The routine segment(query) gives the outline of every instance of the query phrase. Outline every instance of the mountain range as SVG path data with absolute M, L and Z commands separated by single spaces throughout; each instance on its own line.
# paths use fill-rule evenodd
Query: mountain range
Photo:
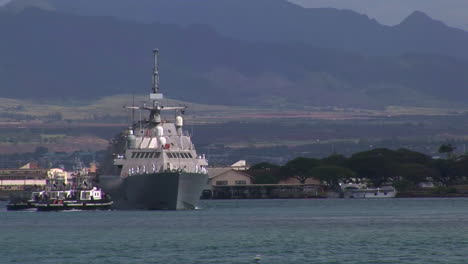
M 137 1 L 117 0 L 72 1 L 64 0 L 39 0 L 33 1 L 15 0 L 0 11 L 0 32 L 3 40 L 0 44 L 0 96 L 13 98 L 64 97 L 90 98 L 129 92 L 144 93 L 150 91 L 152 59 L 151 51 L 155 46 L 161 49 L 161 75 L 162 88 L 170 97 L 187 101 L 212 104 L 251 105 L 286 107 L 305 107 L 313 105 L 332 105 L 362 107 L 382 107 L 390 105 L 433 106 L 466 106 L 464 98 L 468 93 L 468 33 L 445 25 L 419 12 L 413 14 L 395 27 L 384 26 L 355 12 L 330 9 L 306 9 L 281 0 L 196 0 L 192 1 L 172 0 L 141 0 Z
M 342 10 L 330 8 L 305 8 L 284 0 L 127 0 L 14 0 L 9 7 L 13 9 L 18 9 L 33 4 L 51 10 L 87 16 L 111 16 L 132 21 L 146 23 L 167 23 L 185 26 L 195 24 L 209 25 L 221 35 L 240 40 L 289 43 L 306 43 L 315 46 L 349 51 L 372 55 L 400 55 L 411 52 L 437 53 L 468 58 L 468 35 L 465 31 L 447 26 L 443 23 L 433 19 L 421 12 L 416 11 L 396 26 L 387 26 L 379 24 L 376 20 L 350 10 Z

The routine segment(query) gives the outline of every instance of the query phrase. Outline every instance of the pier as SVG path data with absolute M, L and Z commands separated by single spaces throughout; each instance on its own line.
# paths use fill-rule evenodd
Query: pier
M 299 184 L 295 185 L 287 184 L 250 184 L 248 185 L 244 185 L 214 186 L 209 190 L 205 190 L 202 195 L 202 199 L 263 199 L 286 198 L 325 198 L 326 194 L 324 191 L 323 186 L 312 184 Z

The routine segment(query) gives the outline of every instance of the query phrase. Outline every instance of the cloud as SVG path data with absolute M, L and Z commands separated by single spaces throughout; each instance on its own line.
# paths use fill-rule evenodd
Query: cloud
M 398 24 L 406 17 L 414 11 L 418 10 L 426 13 L 433 18 L 444 22 L 448 25 L 468 30 L 468 17 L 466 13 L 468 9 L 468 0 L 379 0 L 288 0 L 291 2 L 307 7 L 330 7 L 344 9 L 350 9 L 367 15 L 376 19 L 383 24 L 392 25 Z

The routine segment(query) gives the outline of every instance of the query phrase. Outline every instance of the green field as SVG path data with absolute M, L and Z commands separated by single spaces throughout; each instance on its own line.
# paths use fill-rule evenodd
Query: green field
M 377 147 L 399 148 L 404 147 L 431 154 L 444 142 L 454 142 L 460 151 L 467 140 L 468 130 L 468 120 L 467 109 L 427 108 L 392 106 L 382 110 L 329 107 L 310 107 L 301 109 L 281 108 L 253 108 L 233 106 L 195 104 L 171 100 L 167 100 L 166 104 L 179 105 L 187 105 L 189 108 L 186 114 L 186 130 L 194 134 L 194 140 L 200 151 L 209 154 L 213 162 L 227 163 L 236 159 L 265 160 L 281 162 L 289 158 L 301 155 L 319 157 L 335 152 L 346 154 Z M 93 151 L 105 149 L 110 139 L 129 124 L 132 112 L 123 108 L 133 104 L 132 95 L 117 95 L 89 101 L 70 100 L 52 101 L 39 100 L 35 101 L 0 98 L 0 153 L 32 152 L 39 146 L 46 146 L 49 150 L 66 152 L 80 150 Z M 137 95 L 135 99 L 135 105 L 142 105 L 147 95 Z M 147 117 L 147 113 L 134 111 L 135 119 Z
M 355 119 L 369 119 L 388 116 L 403 116 L 407 115 L 422 116 L 453 115 L 464 114 L 468 109 L 455 109 L 433 108 L 411 107 L 391 106 L 381 110 L 331 107 L 311 107 L 299 109 L 283 108 L 258 108 L 235 106 L 213 105 L 197 104 L 173 100 L 165 100 L 165 104 L 180 105 L 188 105 L 187 119 L 194 123 L 208 123 L 238 120 L 273 119 L 315 119 L 332 120 Z M 134 104 L 132 95 L 116 95 L 89 101 L 83 101 L 68 99 L 58 101 L 46 100 L 25 100 L 0 98 L 0 121 L 7 122 L 46 121 L 57 121 L 64 120 L 71 121 L 112 123 L 129 121 L 132 114 L 130 110 L 125 109 L 124 106 L 141 105 L 145 103 L 146 95 L 136 95 Z M 146 117 L 147 113 L 134 111 L 135 118 Z

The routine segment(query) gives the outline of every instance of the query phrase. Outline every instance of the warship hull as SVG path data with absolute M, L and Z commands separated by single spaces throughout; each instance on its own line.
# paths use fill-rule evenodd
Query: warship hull
M 207 174 L 198 173 L 176 172 L 166 172 L 162 173 L 152 173 L 148 174 L 134 175 L 124 178 L 116 176 L 105 176 L 100 179 L 103 190 L 111 195 L 114 201 L 114 208 L 119 209 L 159 210 L 188 210 L 195 209 L 203 190 L 206 185 L 208 177 Z

